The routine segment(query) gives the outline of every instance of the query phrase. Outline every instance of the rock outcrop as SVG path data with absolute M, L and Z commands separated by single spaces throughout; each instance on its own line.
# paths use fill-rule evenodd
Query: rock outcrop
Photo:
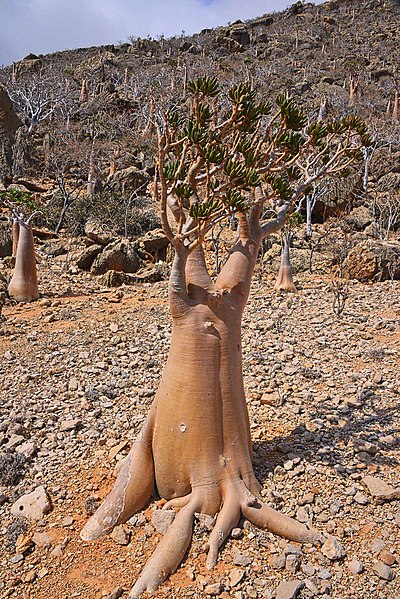
M 343 277 L 350 279 L 355 279 L 359 281 L 373 281 L 396 280 L 400 279 L 400 242 L 388 242 L 369 240 L 357 244 L 349 253 L 343 264 Z
M 9 183 L 11 182 L 13 166 L 13 148 L 15 141 L 15 135 L 18 129 L 22 124 L 15 111 L 12 103 L 5 89 L 0 86 L 0 180 Z

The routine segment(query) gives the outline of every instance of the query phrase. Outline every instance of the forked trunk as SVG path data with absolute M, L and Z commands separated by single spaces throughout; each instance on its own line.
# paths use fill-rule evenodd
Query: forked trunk
M 15 258 L 17 253 L 18 241 L 19 237 L 20 227 L 18 219 L 14 218 L 13 220 L 12 235 L 12 255 L 15 260 Z
M 294 283 L 290 258 L 290 234 L 282 234 L 282 249 L 280 267 L 277 280 L 274 287 L 276 291 L 294 292 L 298 291 L 297 290 Z
M 27 223 L 19 220 L 19 234 L 14 272 L 8 288 L 8 292 L 11 298 L 19 302 L 29 302 L 37 300 L 39 296 L 37 276 L 35 251 L 32 227 L 30 222 Z
M 207 567 L 212 568 L 216 563 L 219 548 L 239 521 L 241 513 L 255 524 L 294 540 L 310 542 L 320 540 L 319 533 L 304 526 L 262 504 L 256 497 L 260 488 L 252 468 L 252 448 L 248 413 L 245 398 L 242 371 L 241 321 L 261 239 L 238 241 L 214 284 L 207 272 L 202 248 L 197 248 L 189 256 L 183 251 L 177 251 L 170 279 L 170 305 L 173 322 L 173 329 L 169 356 L 156 397 L 145 425 L 126 460 L 113 489 L 99 509 L 89 521 L 81 533 L 83 540 L 92 540 L 109 532 L 147 504 L 153 492 L 168 500 L 165 507 L 181 509 L 144 569 L 128 597 L 139 597 L 145 590 L 153 591 L 176 569 L 190 543 L 194 513 L 218 514 L 215 527 L 204 549 L 208 552 Z

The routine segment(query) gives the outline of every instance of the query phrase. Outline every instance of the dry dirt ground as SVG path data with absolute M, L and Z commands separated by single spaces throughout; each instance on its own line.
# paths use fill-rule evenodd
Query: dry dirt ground
M 338 318 L 331 313 L 333 296 L 325 276 L 301 275 L 298 294 L 278 297 L 272 290 L 273 280 L 255 281 L 243 325 L 244 375 L 251 421 L 256 473 L 262 485 L 265 502 L 336 537 L 347 554 L 336 561 L 326 558 L 319 547 L 292 545 L 242 522 L 239 538 L 227 540 L 216 569 L 207 572 L 201 548 L 208 534 L 200 520 L 196 525 L 192 545 L 180 569 L 155 593 L 155 597 L 232 597 L 236 599 L 274 597 L 281 580 L 297 580 L 303 584 L 296 597 L 314 597 L 399 599 L 400 595 L 400 499 L 377 504 L 361 482 L 368 473 L 396 487 L 400 487 L 399 446 L 399 366 L 400 344 L 399 321 L 399 281 L 366 285 L 350 282 L 350 295 L 343 314 Z M 18 450 L 26 452 L 25 463 L 15 464 L 16 472 L 4 472 L 0 491 L 0 597 L 47 599 L 96 598 L 125 596 L 161 536 L 151 524 L 152 511 L 161 505 L 156 500 L 127 524 L 119 539 L 108 537 L 92 544 L 81 541 L 78 534 L 89 514 L 112 485 L 113 473 L 137 434 L 154 395 L 167 353 L 171 326 L 167 303 L 167 283 L 147 284 L 113 290 L 102 288 L 88 274 L 71 275 L 62 263 L 55 260 L 40 271 L 41 300 L 31 305 L 5 305 L 0 337 L 0 456 L 15 455 Z M 42 484 L 51 499 L 52 511 L 36 523 L 10 515 L 13 501 Z M 385 562 L 389 564 L 392 580 L 384 580 L 375 569 Z M 354 559 L 360 561 L 362 572 L 355 574 Z M 281 599 L 295 596 L 277 591 Z

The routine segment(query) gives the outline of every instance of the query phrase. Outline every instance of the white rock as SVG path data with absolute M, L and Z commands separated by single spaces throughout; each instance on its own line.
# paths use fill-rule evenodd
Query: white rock
M 29 518 L 33 520 L 40 520 L 43 516 L 51 511 L 51 505 L 46 492 L 43 486 L 39 486 L 34 491 L 19 498 L 11 507 L 11 513 L 16 516 L 21 516 Z

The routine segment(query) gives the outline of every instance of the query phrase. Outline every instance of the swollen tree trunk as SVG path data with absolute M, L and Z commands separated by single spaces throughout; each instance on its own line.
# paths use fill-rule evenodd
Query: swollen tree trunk
M 295 292 L 297 291 L 293 280 L 292 269 L 290 258 L 290 249 L 291 233 L 282 233 L 282 247 L 281 260 L 280 267 L 277 280 L 274 287 L 275 291 Z
M 130 599 L 138 597 L 146 590 L 153 591 L 177 568 L 190 543 L 194 513 L 199 512 L 218 517 L 205 549 L 208 553 L 207 567 L 212 568 L 216 563 L 219 548 L 238 524 L 241 514 L 256 525 L 300 542 L 314 542 L 320 540 L 320 534 L 262 504 L 256 497 L 260 488 L 253 471 L 249 420 L 244 391 L 242 368 L 241 327 L 242 314 L 248 298 L 251 280 L 262 236 L 240 238 L 214 284 L 207 271 L 202 247 L 197 247 L 190 255 L 183 246 L 177 247 L 169 284 L 169 299 L 173 325 L 170 351 L 160 385 L 145 425 L 126 459 L 113 489 L 97 512 L 93 515 L 81 533 L 83 540 L 92 540 L 110 532 L 115 526 L 126 521 L 133 513 L 144 507 L 154 492 L 169 502 L 163 507 L 180 509 L 173 523 L 149 560 L 129 595 Z
M 19 234 L 14 272 L 8 288 L 8 292 L 11 298 L 19 302 L 29 302 L 37 300 L 39 296 L 37 276 L 35 251 L 32 227 L 31 223 L 19 219 Z

